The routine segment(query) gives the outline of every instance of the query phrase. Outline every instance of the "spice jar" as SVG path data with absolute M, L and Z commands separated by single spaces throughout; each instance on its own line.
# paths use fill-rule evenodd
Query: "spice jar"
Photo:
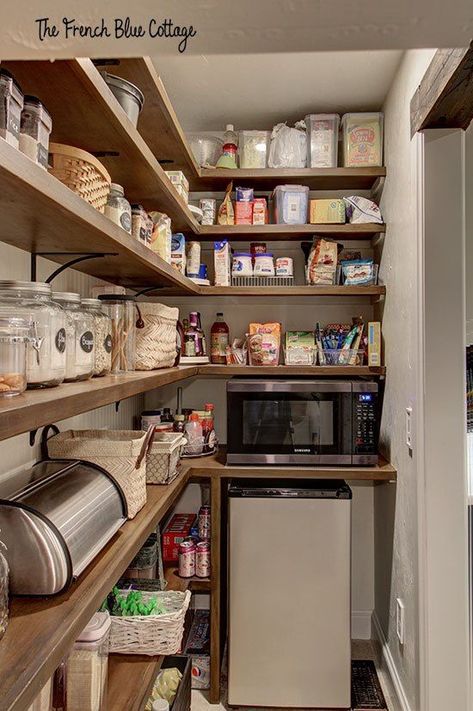
M 20 87 L 12 75 L 6 70 L 0 68 L 0 137 L 6 140 L 8 143 L 17 148 L 19 147 L 19 141 L 21 114 L 23 106 L 23 94 Z
M 65 312 L 66 354 L 66 363 L 65 382 L 89 379 L 94 371 L 94 318 L 92 314 L 81 306 L 81 299 L 79 294 L 67 292 L 53 292 L 52 297 L 54 301 L 61 305 Z
M 98 299 L 88 298 L 82 300 L 82 307 L 93 316 L 94 322 L 94 377 L 103 376 L 110 373 L 111 369 L 112 355 L 112 327 L 110 318 L 103 309 L 102 302 Z
M 104 214 L 130 234 L 132 230 L 132 217 L 130 204 L 124 196 L 124 190 L 122 186 L 115 183 L 111 183 L 110 188 L 110 192 L 104 210 Z
M 21 121 L 19 141 L 19 147 L 21 151 L 38 164 L 47 169 L 48 165 L 48 160 L 49 138 L 52 128 L 52 120 L 50 114 L 38 98 L 33 96 L 25 95 L 23 110 L 21 114 Z
M 36 282 L 8 281 L 0 281 L 0 304 L 2 309 L 19 318 L 24 318 L 30 325 L 30 339 L 27 345 L 27 362 L 26 371 L 28 388 L 50 387 L 58 385 L 65 379 L 66 353 L 65 314 L 61 307 L 51 300 L 51 284 Z
M 6 551 L 5 545 L 0 540 L 0 639 L 2 638 L 8 625 L 9 609 L 9 569 L 7 561 L 3 554 L 2 549 Z
M 98 297 L 102 303 L 105 311 L 111 319 L 112 327 L 112 361 L 111 372 L 115 374 L 117 373 L 133 371 L 135 360 L 135 300 L 133 296 L 123 295 L 115 295 L 103 294 Z
M 18 395 L 26 390 L 26 365 L 27 345 L 30 333 L 30 324 L 26 319 L 5 314 L 0 311 L 0 397 L 6 397 Z

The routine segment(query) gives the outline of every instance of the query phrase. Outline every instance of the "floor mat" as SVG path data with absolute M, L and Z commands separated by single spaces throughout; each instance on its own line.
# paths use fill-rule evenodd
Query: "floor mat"
M 385 700 L 378 678 L 374 662 L 370 660 L 354 660 L 352 663 L 352 705 L 353 711 L 368 711 L 372 709 L 387 709 Z

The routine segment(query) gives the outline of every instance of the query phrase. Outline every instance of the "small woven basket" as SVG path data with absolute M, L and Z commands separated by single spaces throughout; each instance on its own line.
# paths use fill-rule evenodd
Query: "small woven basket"
M 183 637 L 185 616 L 191 599 L 190 591 L 180 592 L 176 591 L 162 592 L 142 592 L 143 602 L 148 602 L 153 596 L 169 611 L 160 615 L 119 617 L 111 616 L 110 644 L 109 651 L 113 653 L 155 655 L 165 655 L 174 654 L 179 651 Z
M 100 466 L 114 477 L 123 490 L 128 506 L 128 519 L 133 518 L 146 503 L 146 453 L 152 432 L 152 428 L 148 433 L 137 431 L 92 430 L 71 430 L 60 433 L 50 438 L 47 442 L 48 454 L 53 459 L 76 459 L 88 461 Z
M 110 191 L 111 177 L 100 161 L 93 155 L 83 150 L 67 145 L 55 143 L 49 143 L 49 172 L 68 187 L 102 213 Z
M 178 309 L 155 303 L 140 302 L 136 304 L 139 315 L 136 330 L 136 349 L 135 370 L 150 370 L 173 366 L 177 355 L 177 322 L 179 314 Z
M 148 484 L 169 484 L 178 476 L 179 472 L 178 466 L 182 450 L 187 441 L 183 434 L 179 433 L 171 433 L 164 432 L 155 434 L 147 453 L 146 472 L 146 480 Z

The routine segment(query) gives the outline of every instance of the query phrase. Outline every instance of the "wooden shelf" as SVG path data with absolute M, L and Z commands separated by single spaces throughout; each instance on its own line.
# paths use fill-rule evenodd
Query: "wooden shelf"
M 196 576 L 187 579 L 181 578 L 178 574 L 178 568 L 175 566 L 165 566 L 165 577 L 168 584 L 167 589 L 170 590 L 184 591 L 188 589 L 198 592 L 207 592 L 211 590 L 211 580 L 200 578 Z
M 33 430 L 50 423 L 64 419 L 159 387 L 193 377 L 198 374 L 198 368 L 193 366 L 183 366 L 176 368 L 168 368 L 155 371 L 130 373 L 125 375 L 109 376 L 76 383 L 65 383 L 55 388 L 28 391 L 16 397 L 0 400 L 0 441 L 21 433 Z
M 13 73 L 25 92 L 39 97 L 51 114 L 53 120 L 52 141 L 72 145 L 95 154 L 106 167 L 114 181 L 124 186 L 126 197 L 132 202 L 142 203 L 149 210 L 155 209 L 166 213 L 172 220 L 174 230 L 198 231 L 198 224 L 184 201 L 173 187 L 153 153 L 136 128 L 132 124 L 90 59 L 74 59 L 70 60 L 44 61 L 16 61 L 1 63 Z M 154 128 L 159 133 L 159 124 Z
M 336 286 L 329 285 L 325 286 L 290 286 L 286 287 L 272 286 L 253 287 L 241 286 L 220 287 L 220 286 L 201 287 L 200 296 L 233 296 L 237 297 L 246 296 L 277 296 L 281 297 L 294 296 L 303 296 L 320 297 L 324 296 L 349 297 L 359 296 L 378 297 L 386 294 L 386 287 L 383 285 L 367 286 Z
M 387 227 L 383 224 L 370 224 L 341 224 L 319 225 L 311 224 L 291 225 L 277 224 L 255 225 L 201 225 L 194 239 L 205 241 L 206 239 L 211 240 L 218 236 L 225 237 L 234 241 L 247 241 L 252 238 L 264 236 L 267 240 L 276 241 L 284 241 L 306 239 L 315 234 L 331 236 L 346 240 L 370 239 L 380 233 L 384 233 Z
M 312 190 L 368 190 L 372 189 L 377 180 L 386 176 L 386 167 L 346 168 L 335 168 L 273 169 L 269 168 L 261 169 L 241 169 L 233 170 L 200 168 L 200 180 L 195 179 L 191 181 L 191 189 L 196 190 L 224 190 L 232 179 L 235 185 L 245 182 L 257 190 L 264 191 L 272 190 L 277 184 L 298 184 L 307 185 Z
M 207 365 L 199 366 L 199 374 L 201 377 L 220 378 L 228 378 L 236 376 L 271 376 L 276 377 L 285 376 L 302 377 L 309 376 L 313 377 L 342 376 L 346 377 L 367 376 L 376 376 L 385 375 L 387 369 L 383 366 L 291 366 L 287 365 L 271 366 L 259 366 L 217 365 L 211 364 Z
M 225 464 L 226 452 L 222 446 L 217 454 L 199 459 L 195 459 L 189 467 L 189 472 L 191 479 L 213 478 L 217 477 L 224 478 L 296 478 L 343 479 L 349 481 L 368 481 L 380 483 L 395 481 L 397 477 L 397 470 L 380 456 L 378 465 L 365 467 L 345 466 L 316 466 L 312 467 L 304 466 L 266 466 L 250 465 L 246 466 L 230 465 Z
M 126 655 L 110 654 L 108 665 L 108 687 L 107 708 L 111 711 L 119 710 L 134 711 L 142 711 L 145 707 L 154 685 L 157 675 L 160 670 L 163 658 L 143 655 Z
M 177 499 L 188 481 L 188 475 L 185 471 L 169 486 L 147 486 L 148 502 L 134 519 L 126 523 L 67 592 L 52 598 L 13 598 L 11 606 L 11 618 L 5 635 L 0 645 L 0 688 L 2 692 L 2 702 L 1 707 L 3 711 L 24 711 L 32 702 L 36 695 L 52 674 L 65 654 L 155 527 Z M 128 706 L 110 705 L 110 709 L 129 708 Z M 151 670 L 141 669 L 148 679 Z

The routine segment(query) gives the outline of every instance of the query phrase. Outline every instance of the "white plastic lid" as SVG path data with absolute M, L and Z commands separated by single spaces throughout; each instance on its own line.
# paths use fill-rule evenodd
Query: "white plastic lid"
M 226 127 L 226 131 L 232 131 L 233 133 L 234 129 L 234 125 L 230 124 L 227 124 Z
M 152 711 L 169 711 L 170 706 L 169 705 L 168 701 L 164 699 L 155 699 L 157 700 L 153 701 L 152 707 Z
M 102 639 L 107 633 L 111 625 L 110 616 L 108 612 L 96 612 L 94 615 L 78 637 L 76 642 L 96 642 Z

